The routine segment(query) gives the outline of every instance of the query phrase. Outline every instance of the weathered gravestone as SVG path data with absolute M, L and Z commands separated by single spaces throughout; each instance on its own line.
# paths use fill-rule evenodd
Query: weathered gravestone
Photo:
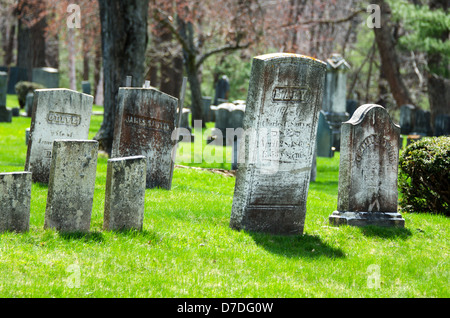
M 118 109 L 116 117 L 112 154 L 112 158 L 144 155 L 147 159 L 147 171 L 146 184 L 147 188 L 161 187 L 169 190 L 171 186 L 174 165 L 171 154 L 176 141 L 171 138 L 174 129 L 177 112 L 178 99 L 162 92 L 154 88 L 136 88 L 120 87 L 118 95 Z
M 351 119 L 342 125 L 342 139 L 340 158 L 338 196 L 338 204 L 337 209 L 329 218 L 330 223 L 336 225 L 346 224 L 357 226 L 373 225 L 382 226 L 404 226 L 404 220 L 397 210 L 398 195 L 397 184 L 399 145 L 399 138 L 400 128 L 392 122 L 388 113 L 381 105 L 367 104 L 361 106 L 356 110 Z
M 320 157 L 330 157 L 330 158 L 334 156 L 333 145 L 333 131 L 325 117 L 323 111 L 320 111 L 318 123 L 317 136 L 317 156 Z
M 230 222 L 231 228 L 279 234 L 302 234 L 306 212 L 306 203 L 316 138 L 317 123 L 322 102 L 324 80 L 326 64 L 318 60 L 303 55 L 284 53 L 256 56 L 253 60 L 243 127 L 245 134 L 240 144 L 237 175 Z
M 33 107 L 25 169 L 33 173 L 33 181 L 36 182 L 48 183 L 52 153 L 53 141 L 56 139 L 79 139 L 83 140 L 88 138 L 89 129 L 93 103 L 93 97 L 89 95 L 83 94 L 72 90 L 62 89 L 39 89 L 34 92 Z
M 104 222 L 103 229 L 110 230 L 128 230 L 133 229 L 138 230 L 142 230 L 145 204 L 146 174 L 147 158 L 144 156 L 134 156 L 130 157 L 109 159 L 107 165 L 107 175 L 105 195 Z
M 0 122 L 11 122 L 12 120 L 12 111 L 6 108 L 7 88 L 8 74 L 5 72 L 0 72 Z
M 53 148 L 46 209 L 45 214 L 44 228 L 52 228 L 62 232 L 89 232 L 94 194 L 98 151 L 98 142 L 93 140 L 55 140 L 53 143 Z
M 440 114 L 435 117 L 435 121 L 434 130 L 435 131 L 434 135 L 437 136 L 443 136 L 450 135 L 450 115 Z
M 30 209 L 31 189 L 31 172 L 13 172 L 11 173 L 0 173 L 0 232 L 9 231 L 21 232 L 29 230 Z
M 48 67 L 44 67 L 40 68 L 33 68 L 32 73 L 32 80 L 33 82 L 41 84 L 47 88 L 58 88 L 59 86 L 59 72 L 57 69 Z
M 322 108 L 326 118 L 333 130 L 333 145 L 336 150 L 339 151 L 340 143 L 340 127 L 342 122 L 346 121 L 349 117 L 349 115 L 346 111 L 347 106 L 346 95 L 346 83 L 347 73 L 350 68 L 349 64 L 345 60 L 340 54 L 332 54 L 330 58 L 327 61 L 327 70 Z
M 416 109 L 415 106 L 409 104 L 405 104 L 400 107 L 400 133 L 405 135 L 409 134 L 414 131 L 415 117 L 415 113 Z

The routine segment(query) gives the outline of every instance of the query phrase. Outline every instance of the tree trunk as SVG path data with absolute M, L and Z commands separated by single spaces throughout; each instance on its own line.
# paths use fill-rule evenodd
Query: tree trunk
M 32 3 L 25 0 L 20 0 L 18 7 L 21 11 L 17 12 L 19 16 L 18 27 L 18 38 L 17 61 L 17 66 L 27 68 L 28 80 L 32 80 L 32 69 L 35 67 L 42 67 L 46 66 L 45 55 L 45 30 L 47 26 L 46 17 L 39 17 L 43 9 L 42 7 L 42 3 Z
M 121 0 L 99 0 L 103 57 L 104 93 L 104 115 L 102 124 L 94 139 L 99 141 L 99 148 L 111 154 L 114 131 L 114 126 L 117 103 L 117 94 L 120 86 L 124 85 L 126 76 L 132 76 L 132 86 L 137 86 L 142 87 L 144 75 L 144 69 L 145 53 L 148 39 L 147 36 L 147 26 L 148 0 L 133 0 L 129 1 Z
M 393 34 L 390 19 L 391 21 L 390 13 L 391 11 L 389 6 L 385 0 L 374 0 L 373 3 L 380 6 L 381 22 L 381 28 L 373 28 L 378 49 L 381 61 L 381 66 L 383 73 L 389 84 L 390 90 L 397 105 L 399 107 L 405 104 L 413 104 L 413 103 L 408 90 L 404 83 L 400 73 L 400 66 L 395 48 L 395 42 L 392 35 Z
M 3 47 L 4 53 L 4 65 L 7 66 L 11 65 L 13 62 L 13 58 L 14 44 L 16 27 L 16 23 L 10 23 L 12 24 L 5 28 L 5 31 L 3 35 L 4 41 Z
M 76 83 L 76 75 L 75 54 L 75 45 L 74 40 L 75 42 L 74 32 L 75 32 L 73 28 L 68 28 L 68 36 L 67 41 L 68 51 L 69 73 L 69 88 L 72 90 L 77 90 Z

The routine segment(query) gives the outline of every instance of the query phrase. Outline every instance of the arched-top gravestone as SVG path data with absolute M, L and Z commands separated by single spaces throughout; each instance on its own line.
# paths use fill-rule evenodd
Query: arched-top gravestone
M 278 234 L 302 234 L 305 220 L 307 195 L 315 146 L 318 116 L 322 103 L 324 79 L 326 70 L 326 64 L 313 58 L 296 54 L 281 53 L 256 56 L 253 61 L 243 126 L 245 135 L 240 143 L 237 176 L 230 223 L 231 228 Z
M 337 210 L 329 218 L 332 224 L 344 224 L 360 226 L 368 225 L 389 226 L 404 226 L 404 220 L 397 211 L 398 197 L 397 185 L 400 127 L 393 123 L 386 109 L 379 105 L 367 104 L 359 107 L 349 121 L 343 123 L 341 127 L 341 145 L 339 175 L 338 202 Z

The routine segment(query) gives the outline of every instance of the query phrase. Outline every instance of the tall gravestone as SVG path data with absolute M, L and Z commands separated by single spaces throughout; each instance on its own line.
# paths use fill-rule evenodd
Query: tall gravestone
M 146 174 L 147 158 L 143 156 L 134 156 L 130 157 L 109 159 L 107 165 L 107 176 L 105 194 L 104 223 L 103 226 L 105 230 L 128 230 L 133 229 L 138 230 L 142 230 L 145 204 Z
M 11 122 L 12 120 L 12 112 L 11 110 L 6 108 L 7 89 L 8 75 L 6 72 L 0 72 L 0 122 Z
M 27 172 L 14 172 L 10 173 L 0 173 L 0 232 L 8 231 L 23 232 L 29 230 L 30 211 L 31 189 L 31 173 Z
M 350 68 L 349 64 L 345 60 L 340 54 L 332 54 L 331 56 L 327 61 L 327 70 L 322 108 L 326 117 L 326 118 L 333 130 L 333 146 L 338 152 L 340 148 L 340 131 L 341 123 L 345 121 L 349 118 L 349 114 L 347 113 L 346 88 L 346 83 L 347 73 Z
M 322 102 L 326 64 L 313 58 L 297 54 L 275 53 L 255 57 L 253 60 L 243 127 L 245 134 L 240 144 L 237 175 L 230 222 L 231 228 L 285 235 L 302 234 L 306 212 L 306 203 L 316 139 L 317 123 Z
M 386 109 L 381 106 L 372 104 L 367 104 L 361 106 L 356 110 L 351 119 L 342 125 L 342 139 L 340 158 L 338 194 L 338 207 L 329 218 L 330 223 L 337 225 L 345 224 L 357 226 L 373 225 L 382 226 L 404 226 L 404 218 L 397 212 L 398 196 L 397 185 L 400 127 L 393 123 Z
M 92 96 L 84 94 L 72 90 L 62 89 L 39 89 L 34 92 L 33 107 L 25 169 L 33 173 L 33 181 L 36 182 L 48 183 L 52 153 L 53 141 L 56 139 L 88 139 L 90 120 L 92 112 L 93 100 Z
M 61 139 L 53 142 L 52 158 L 48 188 L 47 204 L 45 213 L 44 228 L 52 228 L 61 232 L 89 232 L 90 226 L 94 193 L 96 173 L 98 149 L 98 142 L 93 140 L 65 140 Z
M 178 99 L 162 92 L 152 87 L 148 88 L 138 88 L 120 87 L 118 95 L 118 109 L 116 117 L 112 154 L 112 158 L 135 156 L 142 155 L 147 158 L 147 171 L 146 184 L 147 188 L 161 187 L 169 190 L 171 186 L 174 164 L 172 160 L 172 150 L 176 141 L 171 138 L 175 125 L 177 114 Z

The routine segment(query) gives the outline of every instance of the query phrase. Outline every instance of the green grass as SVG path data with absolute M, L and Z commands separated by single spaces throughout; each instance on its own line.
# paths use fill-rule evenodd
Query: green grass
M 403 214 L 407 225 L 404 229 L 369 227 L 361 228 L 345 226 L 333 227 L 328 224 L 328 216 L 336 209 L 337 197 L 339 154 L 332 158 L 318 158 L 317 181 L 310 184 L 304 235 L 286 237 L 231 230 L 229 226 L 235 179 L 206 171 L 190 169 L 175 169 L 172 190 L 147 189 L 143 231 L 115 232 L 102 230 L 107 157 L 99 155 L 90 235 L 66 235 L 43 229 L 47 192 L 47 185 L 32 184 L 30 230 L 26 233 L 0 233 L 0 297 L 257 297 L 449 297 L 449 219 L 440 215 L 417 214 Z M 30 118 L 14 118 L 12 123 L 0 123 L 0 171 L 23 171 L 26 153 L 25 130 L 30 124 Z M 93 116 L 89 137 L 93 137 L 101 122 L 101 116 Z M 209 164 L 204 166 L 223 168 L 226 164 Z M 378 273 L 379 280 L 373 280 Z

